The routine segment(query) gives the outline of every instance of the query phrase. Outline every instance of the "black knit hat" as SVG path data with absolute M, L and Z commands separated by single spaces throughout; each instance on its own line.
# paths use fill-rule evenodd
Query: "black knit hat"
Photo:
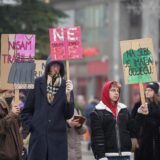
M 146 88 L 150 88 L 157 94 L 158 94 L 159 88 L 159 84 L 155 82 L 151 82 L 147 84 Z

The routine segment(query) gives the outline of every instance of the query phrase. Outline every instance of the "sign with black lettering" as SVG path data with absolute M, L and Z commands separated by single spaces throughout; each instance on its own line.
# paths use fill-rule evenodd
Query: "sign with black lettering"
M 34 35 L 30 35 L 26 36 L 27 35 L 17 34 L 17 36 L 14 34 L 2 34 L 1 37 L 1 55 L 0 74 L 0 88 L 3 89 L 30 89 L 34 88 L 34 83 L 28 84 L 24 83 L 23 84 L 17 83 L 10 83 L 8 82 L 8 78 L 11 72 L 11 69 L 16 60 L 17 64 L 22 66 L 15 66 L 25 70 L 26 68 L 26 62 L 31 66 L 33 59 L 35 64 L 35 66 L 33 72 L 33 83 L 34 81 L 34 79 L 38 77 L 43 75 L 45 69 L 46 61 L 44 60 L 34 60 L 35 53 L 35 37 Z M 22 74 L 20 71 L 19 74 Z M 22 64 L 25 64 L 25 65 L 21 65 Z
M 143 39 L 133 40 L 125 41 L 121 41 L 120 43 L 122 60 L 124 75 L 125 83 L 128 84 L 132 84 L 143 83 L 153 81 L 157 81 L 157 75 L 155 66 L 154 55 L 152 40 L 153 39 L 147 38 Z

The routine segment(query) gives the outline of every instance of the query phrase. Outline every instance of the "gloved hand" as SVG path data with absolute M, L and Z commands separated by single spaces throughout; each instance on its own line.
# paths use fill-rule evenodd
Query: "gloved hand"
M 131 149 L 133 152 L 137 149 L 139 148 L 139 144 L 137 138 L 131 138 L 132 145 L 132 149 Z
M 67 80 L 66 83 L 66 94 L 70 94 L 70 93 L 73 89 L 73 84 L 71 80 Z
M 148 108 L 148 104 L 146 102 L 145 104 L 140 106 L 138 109 L 138 113 L 145 115 L 148 115 L 149 113 Z
M 106 157 L 102 157 L 104 158 L 100 158 L 99 160 L 108 160 L 108 158 Z

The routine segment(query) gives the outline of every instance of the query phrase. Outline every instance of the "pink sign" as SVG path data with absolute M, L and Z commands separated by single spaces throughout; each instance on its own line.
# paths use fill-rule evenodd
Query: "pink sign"
M 82 49 L 81 36 L 81 32 L 80 27 L 72 27 L 68 28 L 53 28 L 49 29 L 50 37 L 50 51 L 51 59 L 54 60 L 70 60 L 81 59 L 82 57 Z
M 29 58 L 27 57 L 34 58 L 35 54 L 35 35 L 29 34 L 16 34 L 15 37 L 16 38 L 11 41 L 9 41 L 9 52 L 13 51 L 12 50 L 16 52 L 14 54 L 17 56 L 24 57 Z

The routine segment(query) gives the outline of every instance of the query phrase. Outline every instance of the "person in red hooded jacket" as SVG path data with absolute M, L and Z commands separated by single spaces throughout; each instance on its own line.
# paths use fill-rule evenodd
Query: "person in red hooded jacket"
M 119 158 L 117 159 L 129 160 L 129 155 L 131 151 L 132 145 L 132 139 L 134 142 L 136 139 L 136 133 L 134 125 L 135 125 L 134 121 L 130 118 L 130 115 L 126 105 L 123 104 L 119 102 L 120 92 L 121 85 L 118 82 L 114 81 L 107 81 L 103 87 L 101 101 L 96 105 L 95 109 L 91 114 L 91 144 L 94 155 L 97 160 L 111 160 Z

